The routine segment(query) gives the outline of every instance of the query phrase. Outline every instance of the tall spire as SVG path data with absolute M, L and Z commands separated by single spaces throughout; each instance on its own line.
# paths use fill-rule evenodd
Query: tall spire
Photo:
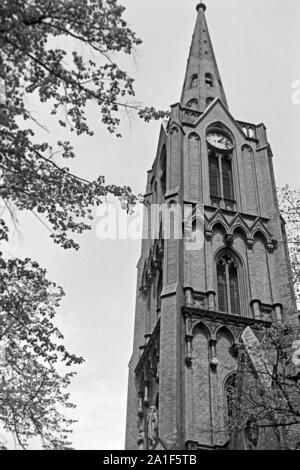
M 205 16 L 206 6 L 202 1 L 196 7 L 198 14 L 195 28 L 193 36 L 187 65 L 186 74 L 181 99 L 181 105 L 191 107 L 202 112 L 206 109 L 210 102 L 217 97 L 221 100 L 226 107 L 228 107 L 226 98 L 218 68 Z

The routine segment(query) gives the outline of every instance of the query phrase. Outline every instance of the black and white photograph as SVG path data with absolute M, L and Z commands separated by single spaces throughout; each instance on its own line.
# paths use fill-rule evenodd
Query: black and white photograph
M 300 451 L 300 2 L 296 0 L 23 0 L 0 0 L 0 462 L 12 451 L 26 450 L 29 460 L 50 450 L 57 461 L 67 454 L 69 466 L 86 450 L 86 465 L 122 465 L 131 469 L 138 465 L 199 464 L 205 451 Z

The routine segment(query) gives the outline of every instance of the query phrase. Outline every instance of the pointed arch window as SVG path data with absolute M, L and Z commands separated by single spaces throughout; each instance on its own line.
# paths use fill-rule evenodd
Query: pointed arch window
M 199 75 L 195 74 L 191 77 L 190 86 L 190 88 L 194 88 L 198 86 L 198 76 Z
M 212 88 L 213 86 L 213 77 L 210 73 L 206 73 L 205 76 L 205 83 L 208 87 Z
M 209 97 L 207 98 L 206 99 L 206 106 L 208 107 L 214 100 L 214 98 L 213 97 Z
M 231 255 L 226 254 L 218 259 L 217 264 L 217 285 L 218 307 L 219 311 L 230 314 L 235 315 L 240 315 L 240 303 L 239 286 L 238 269 L 238 265 Z
M 218 158 L 215 152 L 210 152 L 209 157 L 209 172 L 210 190 L 211 196 L 216 197 L 221 197 L 220 178 L 220 174 L 219 163 Z
M 233 181 L 232 160 L 232 156 L 231 152 L 222 153 L 214 150 L 209 150 L 208 154 L 209 158 L 209 172 L 210 190 L 210 194 L 212 202 L 219 200 L 218 205 L 222 199 L 225 203 L 225 207 L 231 206 L 235 203 L 234 198 L 234 186 Z

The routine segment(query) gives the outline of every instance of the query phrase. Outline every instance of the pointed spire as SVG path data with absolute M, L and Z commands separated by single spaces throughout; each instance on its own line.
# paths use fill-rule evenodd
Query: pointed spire
M 228 108 L 227 102 L 211 41 L 205 16 L 206 6 L 202 1 L 196 7 L 198 14 L 195 28 L 193 36 L 187 66 L 185 80 L 181 98 L 181 105 L 185 107 L 187 106 L 198 110 L 204 112 L 210 102 L 217 97 L 222 101 L 224 105 Z

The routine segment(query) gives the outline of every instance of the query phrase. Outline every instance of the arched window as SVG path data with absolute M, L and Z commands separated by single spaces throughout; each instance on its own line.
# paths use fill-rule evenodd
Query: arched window
M 196 99 L 191 99 L 186 105 L 187 108 L 193 109 L 197 110 L 198 108 L 198 100 Z
M 213 77 L 210 73 L 206 73 L 205 76 L 205 83 L 207 86 L 212 88 L 213 86 Z
M 198 86 L 198 76 L 199 75 L 195 74 L 191 77 L 190 88 L 194 88 Z
M 220 184 L 220 178 L 219 163 L 218 158 L 215 152 L 210 152 L 209 155 L 209 174 L 210 188 L 210 192 L 211 196 L 216 197 L 221 197 Z
M 236 262 L 230 254 L 226 254 L 218 259 L 217 264 L 217 285 L 218 303 L 218 307 L 219 311 L 230 314 L 235 315 L 240 315 L 239 283 L 238 278 L 238 266 Z
M 214 98 L 213 97 L 209 97 L 207 98 L 206 99 L 206 106 L 208 107 L 214 100 Z

